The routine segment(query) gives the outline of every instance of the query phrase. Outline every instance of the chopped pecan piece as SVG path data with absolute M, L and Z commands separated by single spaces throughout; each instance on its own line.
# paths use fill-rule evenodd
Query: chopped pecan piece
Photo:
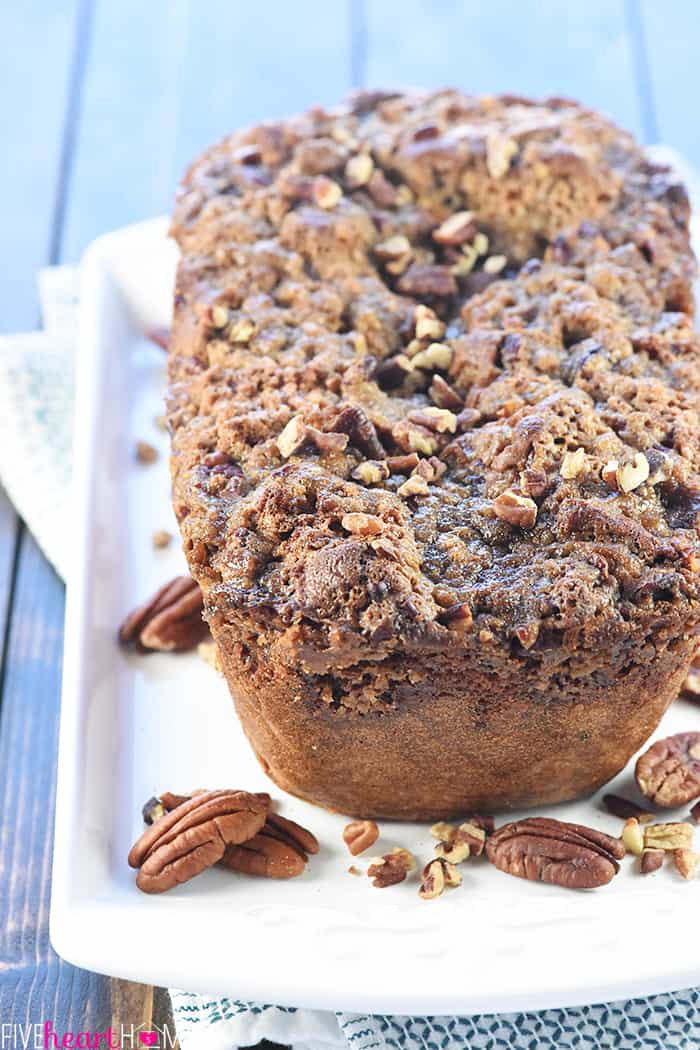
M 560 476 L 566 480 L 574 479 L 585 469 L 586 457 L 585 451 L 581 446 L 574 451 L 569 451 L 564 454 L 560 466 Z
M 644 829 L 644 848 L 656 848 L 669 851 L 692 847 L 693 837 L 693 826 L 685 822 L 667 822 L 647 825 Z
M 670 808 L 679 806 L 700 797 L 700 732 L 679 733 L 654 743 L 637 761 L 635 772 L 637 783 L 642 793 L 657 805 Z
M 523 496 L 511 490 L 506 490 L 495 499 L 493 505 L 494 511 L 497 517 L 513 526 L 523 528 L 530 528 L 535 524 L 538 509 L 536 504 L 531 498 Z
M 386 479 L 390 476 L 390 471 L 385 462 L 369 460 L 358 465 L 352 474 L 353 478 L 362 482 L 367 485 L 377 484 Z
M 474 219 L 473 213 L 468 211 L 460 211 L 452 214 L 437 228 L 433 231 L 432 238 L 440 244 L 448 246 L 457 246 L 473 239 L 477 232 L 477 228 Z
M 395 261 L 403 258 L 411 252 L 411 245 L 407 237 L 401 234 L 397 234 L 384 241 L 377 243 L 374 247 L 374 253 L 381 261 Z
M 164 816 L 167 810 L 160 798 L 156 797 L 152 797 L 146 802 L 142 808 L 142 812 L 143 820 L 146 825 L 151 825 Z
M 346 448 L 349 440 L 347 435 L 331 431 L 321 431 L 312 426 L 307 426 L 307 436 L 316 446 L 320 452 L 343 452 Z
M 452 411 L 457 411 L 461 410 L 463 404 L 462 400 L 453 388 L 440 375 L 435 374 L 432 379 L 428 392 L 431 399 L 439 408 L 448 409 Z
M 619 840 L 587 827 L 546 818 L 529 818 L 504 825 L 486 840 L 486 853 L 489 861 L 505 873 L 533 880 L 538 880 L 571 888 L 592 888 L 607 884 L 619 870 L 619 861 L 624 857 L 624 847 Z
M 425 459 L 420 460 L 414 469 L 413 474 L 419 476 L 429 483 L 440 479 L 447 470 L 446 464 L 437 457 L 432 456 Z
M 485 830 L 476 824 L 469 821 L 461 824 L 458 829 L 457 833 L 469 846 L 471 856 L 480 856 L 484 850 L 487 836 Z
M 379 836 L 379 830 L 377 824 L 371 820 L 352 821 L 344 828 L 343 837 L 345 843 L 350 853 L 354 856 L 361 854 L 374 844 Z
M 501 272 L 507 266 L 507 256 L 500 254 L 489 256 L 483 263 L 483 273 L 491 275 L 495 275 Z
M 422 880 L 418 895 L 423 899 L 433 899 L 441 895 L 446 887 L 455 887 L 461 884 L 462 877 L 455 865 L 439 857 L 427 863 L 422 872 Z
M 290 419 L 278 436 L 276 442 L 280 454 L 283 458 L 287 459 L 302 447 L 307 438 L 307 428 L 302 416 L 297 415 Z
M 646 481 L 649 476 L 649 463 L 643 453 L 636 453 L 631 463 L 626 464 L 618 469 L 617 474 L 617 479 L 618 485 L 621 491 L 626 493 L 634 490 Z
M 663 864 L 665 856 L 665 850 L 654 848 L 645 848 L 642 852 L 640 859 L 640 872 L 643 874 L 648 874 L 659 870 Z
M 441 863 L 441 857 L 426 864 L 422 872 L 421 883 L 419 890 L 419 896 L 423 899 L 433 899 L 438 897 L 444 892 L 445 886 L 445 881 L 444 870 Z
M 647 823 L 653 818 L 653 814 L 627 799 L 623 797 L 613 794 L 605 794 L 601 800 L 609 813 L 626 820 L 632 817 L 636 818 L 640 823 Z
M 426 407 L 408 412 L 408 421 L 439 433 L 455 433 L 457 425 L 457 417 L 449 410 L 431 406 Z
M 138 870 L 136 881 L 138 888 L 147 893 L 163 892 L 194 877 L 221 860 L 228 844 L 245 842 L 255 836 L 264 824 L 269 805 L 263 798 L 243 791 L 222 790 L 195 795 L 157 820 L 143 834 L 130 850 L 128 864 Z
M 412 367 L 431 371 L 437 369 L 447 370 L 452 360 L 453 352 L 451 347 L 443 343 L 433 342 L 424 350 L 419 350 L 410 360 Z
M 382 532 L 384 528 L 384 524 L 382 520 L 376 516 L 360 512 L 354 512 L 343 515 L 341 522 L 342 527 L 348 532 L 363 537 L 376 535 Z
M 493 817 L 481 814 L 474 813 L 469 816 L 469 823 L 475 825 L 483 830 L 487 836 L 491 834 L 495 831 L 495 821 Z
M 473 623 L 473 617 L 471 609 L 468 603 L 457 603 L 445 609 L 439 616 L 439 621 L 445 626 L 453 630 L 464 631 L 470 629 Z
M 385 450 L 378 437 L 375 426 L 368 417 L 364 409 L 356 405 L 349 405 L 343 408 L 331 427 L 336 432 L 347 434 L 351 444 L 371 460 L 382 460 L 385 456 Z
M 700 859 L 700 855 L 690 849 L 682 848 L 673 852 L 674 863 L 677 870 L 685 879 L 689 880 L 694 877 Z
M 454 864 L 458 864 L 467 859 L 470 855 L 477 856 L 482 854 L 486 839 L 486 831 L 474 823 L 467 821 L 458 826 L 443 822 L 433 825 L 430 832 L 440 841 L 435 848 L 437 855 Z
M 445 324 L 440 320 L 432 309 L 424 305 L 420 304 L 416 306 L 414 314 L 415 318 L 415 332 L 416 338 L 420 340 L 427 339 L 439 341 L 445 333 Z
M 345 167 L 345 178 L 348 185 L 351 189 L 366 185 L 369 181 L 372 175 L 374 168 L 372 157 L 366 153 L 361 153 L 349 158 Z
M 526 467 L 520 474 L 520 487 L 523 495 L 535 499 L 540 499 L 546 492 L 548 483 L 546 472 L 540 468 L 536 468 Z
M 372 175 L 367 184 L 367 189 L 374 202 L 381 208 L 391 208 L 398 203 L 399 191 L 380 170 L 375 170 Z
M 373 881 L 373 885 L 378 888 L 383 888 L 404 881 L 408 873 L 415 870 L 415 861 L 410 852 L 400 847 L 395 847 L 391 852 L 376 860 L 367 868 L 367 874 Z
M 419 462 L 419 458 L 416 452 L 411 452 L 401 456 L 388 457 L 386 461 L 387 466 L 391 474 L 406 474 L 417 466 Z
M 203 608 L 203 596 L 198 584 L 188 576 L 179 576 L 160 588 L 153 597 L 133 611 L 119 629 L 119 640 L 122 645 L 134 645 L 139 652 L 160 651 L 186 651 L 194 648 L 208 635 L 208 628 L 202 618 Z
M 275 184 L 276 188 L 281 195 L 291 200 L 300 201 L 310 201 L 313 196 L 313 179 L 309 176 L 282 171 L 278 177 Z
M 486 161 L 489 174 L 493 179 L 500 179 L 508 172 L 512 160 L 518 152 L 517 141 L 494 131 L 488 135 L 486 144 L 487 150 L 487 156 Z
M 397 490 L 398 495 L 404 498 L 424 496 L 428 495 L 430 491 L 428 483 L 425 479 L 419 476 L 412 476 L 399 486 Z
M 426 296 L 445 297 L 455 295 L 458 291 L 456 280 L 449 268 L 437 265 L 428 265 L 413 263 L 398 281 L 397 288 L 403 294 L 422 298 Z
M 632 853 L 638 856 L 642 854 L 644 847 L 644 837 L 641 825 L 635 817 L 630 817 L 625 823 L 622 834 L 622 840 L 627 850 Z
M 314 200 L 319 207 L 325 210 L 331 210 L 335 208 L 342 198 L 342 188 L 338 183 L 324 175 L 321 175 L 314 179 L 312 187 L 312 195 Z
M 421 453 L 428 456 L 432 455 L 439 449 L 439 442 L 434 431 L 406 420 L 402 420 L 392 429 L 392 436 L 398 445 L 408 453 L 412 452 Z

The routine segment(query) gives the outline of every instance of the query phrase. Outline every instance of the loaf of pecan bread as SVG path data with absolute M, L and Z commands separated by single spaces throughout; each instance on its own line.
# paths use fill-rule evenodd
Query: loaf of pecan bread
M 650 162 L 632 137 L 595 113 L 562 99 L 477 98 L 446 90 L 429 94 L 361 93 L 333 112 L 320 110 L 235 133 L 194 162 L 179 193 L 172 232 L 181 247 L 169 364 L 174 503 L 191 572 L 204 590 L 206 613 L 242 724 L 265 770 L 286 790 L 348 814 L 413 819 L 569 799 L 590 792 L 616 773 L 652 731 L 687 674 L 700 615 L 698 516 L 700 504 L 699 341 L 693 330 L 693 257 L 688 243 L 688 197 L 669 171 Z

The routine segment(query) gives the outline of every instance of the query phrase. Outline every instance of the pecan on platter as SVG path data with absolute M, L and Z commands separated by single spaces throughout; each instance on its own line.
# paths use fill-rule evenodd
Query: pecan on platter
M 589 889 L 607 884 L 619 870 L 619 861 L 624 857 L 625 849 L 620 841 L 596 830 L 580 825 L 544 818 L 529 818 L 506 824 L 486 840 L 486 853 L 489 861 L 502 871 L 520 877 L 578 889 Z
M 163 892 L 196 876 L 222 859 L 227 846 L 249 840 L 261 830 L 268 814 L 269 802 L 262 797 L 244 791 L 220 790 L 195 795 L 158 819 L 147 829 L 131 849 L 128 859 L 129 866 L 138 869 L 136 881 L 138 888 L 147 893 Z

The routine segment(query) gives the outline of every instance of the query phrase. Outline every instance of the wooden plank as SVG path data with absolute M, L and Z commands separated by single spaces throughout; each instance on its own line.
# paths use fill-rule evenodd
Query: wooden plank
M 51 1019 L 65 1031 L 96 1027 L 109 1018 L 108 986 L 104 979 L 73 968 L 58 958 L 50 948 L 48 931 L 52 842 L 51 826 L 55 797 L 56 756 L 61 667 L 64 586 L 47 564 L 30 534 L 23 532 L 6 658 L 3 700 L 0 722 L 0 811 L 6 816 L 0 825 L 0 1009 L 3 1022 Z
M 487 3 L 434 3 L 429 0 L 367 0 L 367 62 L 365 80 L 368 85 L 441 87 L 451 83 L 471 93 L 513 92 L 537 96 L 567 95 L 608 113 L 617 121 L 639 135 L 643 130 L 635 85 L 631 45 L 622 0 L 589 0 L 584 4 L 563 4 L 558 0 L 514 4 L 509 0 L 491 0 Z
M 0 226 L 5 246 L 11 246 L 13 264 L 4 266 L 0 292 L 0 331 L 13 332 L 36 325 L 38 306 L 35 277 L 37 268 L 48 261 L 54 208 L 63 142 L 64 119 L 70 88 L 71 56 L 73 50 L 79 0 L 48 4 L 43 0 L 24 0 L 22 4 L 0 3 L 0 38 L 3 42 L 3 57 L 0 66 L 0 122 L 4 143 L 9 143 L 0 175 Z
M 86 244 L 101 232 L 170 210 L 178 179 L 195 153 L 241 124 L 294 111 L 317 102 L 332 104 L 347 91 L 350 77 L 350 27 L 349 0 L 333 5 L 320 0 L 299 0 L 293 5 L 268 2 L 245 4 L 221 0 L 200 4 L 183 0 L 122 0 L 117 4 L 101 2 L 96 13 L 63 246 L 63 259 L 76 261 Z
M 695 0 L 674 0 L 672 5 L 660 4 L 654 0 L 640 0 L 641 43 L 644 49 L 649 81 L 648 89 L 653 98 L 659 140 L 680 150 L 694 166 L 700 168 L 700 125 L 695 117 L 693 100 L 700 89 L 700 67 L 698 61 L 698 34 L 700 11 Z
M 20 533 L 17 520 L 3 495 L 0 504 L 0 626 L 4 639 L 0 733 L 0 802 L 5 818 L 0 827 L 0 1014 L 6 1024 L 51 1019 L 65 1031 L 109 1020 L 108 984 L 104 979 L 72 968 L 58 959 L 50 948 L 48 932 L 49 896 L 63 618 L 63 587 L 24 528 Z M 77 114 L 82 54 L 85 46 L 86 6 L 79 0 L 48 6 L 41 0 L 31 0 L 21 5 L 0 5 L 0 31 L 4 43 L 0 82 L 0 114 L 5 140 L 12 143 L 11 160 L 0 171 L 0 225 L 13 250 L 13 266 L 6 269 L 0 295 L 3 329 L 10 330 L 33 327 L 37 322 L 36 269 L 55 258 L 55 237 L 60 221 L 71 150 L 71 134 Z M 11 608 L 6 607 L 9 592 L 14 598 Z

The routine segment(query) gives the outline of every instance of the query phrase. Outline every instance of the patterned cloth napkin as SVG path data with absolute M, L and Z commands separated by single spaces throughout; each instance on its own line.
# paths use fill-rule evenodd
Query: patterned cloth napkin
M 356 1050 L 495 1050 L 500 1047 L 515 1050 L 603 1050 L 698 1050 L 700 1046 L 700 988 L 613 1003 L 537 1012 L 449 1017 L 418 1017 L 376 1016 L 285 1008 L 171 990 L 174 1022 L 182 1050 L 232 1050 L 267 1039 L 303 1050 L 351 1047 Z M 69 571 L 71 431 L 73 400 L 73 357 L 77 325 L 77 271 L 69 267 L 53 267 L 38 274 L 44 331 L 0 338 L 0 480 L 51 563 L 65 579 Z M 678 168 L 696 201 L 697 176 L 670 150 L 655 148 L 657 156 Z

